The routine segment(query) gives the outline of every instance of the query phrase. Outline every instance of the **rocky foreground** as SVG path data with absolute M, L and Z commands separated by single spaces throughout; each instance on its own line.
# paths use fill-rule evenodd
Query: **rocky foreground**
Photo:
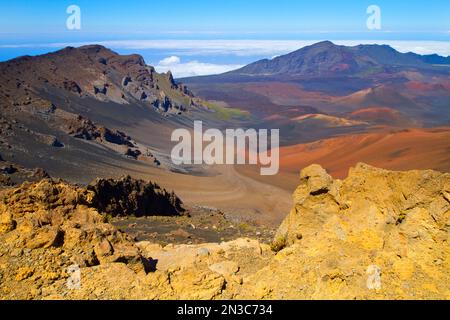
M 293 209 L 279 229 L 271 247 L 251 239 L 240 239 L 219 244 L 181 245 L 162 246 L 148 242 L 135 242 L 133 238 L 115 228 L 107 222 L 106 215 L 95 208 L 95 195 L 93 191 L 48 179 L 1 191 L 0 216 L 0 298 L 5 299 L 450 299 L 450 256 L 449 243 L 450 211 L 450 175 L 431 171 L 391 172 L 359 164 L 344 181 L 334 180 L 319 166 L 310 166 L 302 171 L 299 186 L 295 192 Z

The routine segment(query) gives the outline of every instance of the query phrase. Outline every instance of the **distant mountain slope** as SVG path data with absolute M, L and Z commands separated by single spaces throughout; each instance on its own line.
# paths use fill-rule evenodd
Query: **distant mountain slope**
M 10 101 L 17 95 L 30 95 L 45 91 L 64 91 L 69 94 L 84 98 L 89 97 L 97 100 L 122 104 L 141 102 L 148 105 L 161 112 L 177 112 L 182 111 L 190 107 L 190 93 L 184 85 L 176 85 L 171 74 L 158 74 L 153 67 L 146 65 L 144 59 L 138 55 L 131 55 L 123 56 L 97 44 L 78 48 L 69 47 L 53 53 L 34 57 L 27 56 L 8 61 L 0 64 L 0 97 Z
M 168 147 L 172 130 L 178 127 L 191 124 L 190 114 L 197 113 L 201 116 L 203 109 L 197 107 L 195 98 L 184 85 L 175 83 L 171 73 L 159 74 L 138 55 L 120 55 L 102 46 L 92 45 L 78 48 L 69 47 L 56 52 L 34 57 L 26 56 L 0 63 L 0 153 L 3 158 L 26 167 L 42 167 L 52 175 L 78 182 L 89 182 L 93 177 L 102 176 L 110 177 L 119 171 L 123 173 L 130 169 L 143 171 L 150 166 L 165 165 L 155 152 Z
M 336 45 L 329 41 L 324 41 L 272 59 L 266 59 L 254 62 L 240 69 L 219 75 L 181 79 L 196 95 L 213 100 L 222 101 L 232 107 L 244 109 L 264 119 L 274 119 L 288 113 L 292 114 L 291 120 L 304 115 L 307 108 L 316 110 L 308 113 L 323 114 L 343 119 L 353 112 L 361 109 L 376 108 L 383 110 L 391 109 L 397 116 L 384 119 L 377 116 L 369 121 L 370 125 L 414 126 L 441 126 L 450 124 L 449 100 L 450 96 L 450 57 L 443 57 L 436 55 L 421 55 L 413 53 L 401 53 L 387 45 L 360 45 L 351 47 Z M 293 123 L 282 123 L 292 137 L 304 135 L 304 131 L 298 131 Z M 316 131 L 324 128 L 310 128 Z
M 336 45 L 329 41 L 324 41 L 301 49 L 291 53 L 271 59 L 264 59 L 248 65 L 242 68 L 228 73 L 228 75 L 233 75 L 272 76 L 276 75 L 301 76 L 314 76 L 353 75 L 361 73 L 373 73 L 389 71 L 390 68 L 402 67 L 429 68 L 434 64 L 450 64 L 450 57 L 445 58 L 435 55 L 423 56 L 412 53 L 401 53 L 386 45 L 360 45 L 353 47 L 342 46 Z

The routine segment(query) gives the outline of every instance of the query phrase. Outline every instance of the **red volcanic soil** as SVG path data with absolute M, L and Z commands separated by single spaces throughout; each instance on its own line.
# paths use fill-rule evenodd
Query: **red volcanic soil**
M 336 178 L 343 178 L 347 176 L 349 168 L 361 161 L 377 167 L 394 170 L 432 169 L 445 172 L 450 172 L 450 127 L 434 129 L 413 129 L 394 132 L 380 132 L 337 137 L 306 144 L 284 147 L 280 151 L 280 166 L 282 172 L 291 173 L 298 173 L 300 169 L 314 163 L 322 165 Z
M 356 120 L 380 124 L 388 124 L 392 126 L 396 125 L 399 126 L 413 126 L 413 121 L 404 114 L 398 111 L 391 108 L 383 107 L 370 107 L 368 108 L 360 109 L 353 112 L 349 114 L 347 118 L 352 120 Z
M 414 101 L 394 88 L 385 85 L 381 85 L 376 87 L 367 89 L 361 90 L 345 97 L 336 98 L 335 103 L 339 105 L 350 107 L 350 110 L 357 110 L 361 108 L 369 108 L 374 106 L 381 107 L 388 107 L 400 110 L 410 111 L 416 109 L 421 109 Z
M 427 83 L 416 81 L 408 81 L 410 82 L 406 83 L 406 88 L 413 91 L 418 91 L 427 92 L 432 91 L 430 92 L 443 91 L 449 91 L 450 89 L 450 82 L 446 81 L 447 82 L 437 83 Z
M 399 112 L 390 108 L 381 107 L 377 108 L 378 107 L 371 107 L 373 108 L 368 108 L 362 109 L 355 111 L 350 114 L 350 118 L 354 119 L 363 120 L 373 120 L 371 121 L 388 118 L 393 119 L 397 119 L 399 115 Z
M 323 122 L 326 126 L 333 127 L 338 127 L 355 126 L 359 125 L 368 124 L 363 122 L 355 120 L 351 120 L 344 118 L 321 114 L 308 114 L 300 116 L 299 116 L 292 119 L 293 121 L 297 121 L 301 122 L 303 121 L 314 120 Z
M 264 83 L 255 83 L 249 84 L 244 87 L 246 91 L 252 92 L 258 94 L 271 98 L 274 102 L 278 102 L 285 103 L 285 101 L 291 101 L 295 100 L 300 101 L 313 99 L 316 100 L 323 100 L 327 101 L 331 98 L 325 94 L 320 92 L 310 91 L 305 90 L 299 85 L 291 83 L 275 82 L 266 82 Z

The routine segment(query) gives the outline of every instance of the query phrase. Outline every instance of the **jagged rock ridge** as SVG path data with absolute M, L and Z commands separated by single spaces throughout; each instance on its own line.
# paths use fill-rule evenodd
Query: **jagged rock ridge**
M 174 191 L 170 193 L 156 184 L 147 182 L 140 180 L 135 180 L 128 176 L 119 180 L 109 179 L 98 179 L 87 188 L 94 193 L 93 203 L 100 212 L 104 212 L 113 216 L 126 216 L 131 215 L 135 216 L 164 215 L 170 216 L 183 214 L 187 211 L 183 208 L 181 199 L 177 197 Z

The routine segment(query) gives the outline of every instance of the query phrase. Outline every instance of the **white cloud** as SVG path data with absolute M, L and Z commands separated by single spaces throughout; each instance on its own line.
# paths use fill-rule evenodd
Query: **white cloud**
M 170 56 L 160 61 L 159 64 L 161 66 L 168 66 L 176 64 L 178 64 L 182 61 L 181 60 L 179 57 L 175 56 Z
M 119 40 L 115 41 L 99 41 L 71 43 L 56 43 L 20 45 L 8 44 L 0 45 L 0 48 L 52 47 L 59 48 L 67 46 L 78 46 L 96 43 L 114 49 L 140 50 L 145 49 L 153 49 L 166 50 L 181 55 L 225 55 L 248 56 L 263 56 L 270 57 L 285 54 L 315 43 L 320 40 Z M 340 45 L 348 45 L 352 46 L 360 44 L 387 44 L 402 52 L 413 52 L 421 54 L 431 54 L 435 53 L 446 56 L 450 56 L 450 42 L 446 41 L 420 41 L 398 40 L 339 40 L 333 42 Z
M 159 72 L 166 72 L 170 70 L 176 78 L 195 76 L 218 74 L 226 72 L 237 69 L 242 67 L 242 65 L 226 64 L 217 64 L 205 63 L 197 61 L 193 61 L 182 63 L 180 58 L 176 56 L 170 56 L 160 61 L 154 68 Z
M 306 46 L 319 42 L 321 40 L 127 40 L 123 41 L 110 41 L 100 42 L 107 47 L 127 49 L 157 49 L 174 50 L 183 55 L 210 55 L 265 56 L 270 57 L 285 54 L 299 49 Z M 435 53 L 446 56 L 450 56 L 450 42 L 442 41 L 420 41 L 398 40 L 340 40 L 332 42 L 341 45 L 353 46 L 361 44 L 387 44 L 401 52 L 414 52 L 420 54 L 431 54 Z

